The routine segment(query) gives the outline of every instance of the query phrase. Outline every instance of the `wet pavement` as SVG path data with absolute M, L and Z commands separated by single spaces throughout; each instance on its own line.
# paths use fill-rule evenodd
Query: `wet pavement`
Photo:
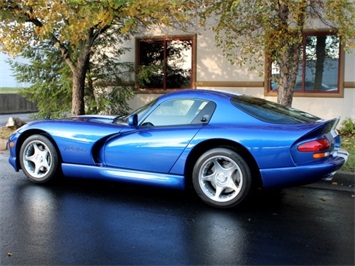
M 257 194 L 249 203 L 242 207 L 229 210 L 218 210 L 207 206 L 198 199 L 192 191 L 182 192 L 125 185 L 121 183 L 87 180 L 66 179 L 56 184 L 44 186 L 32 184 L 27 180 L 22 172 L 15 173 L 7 162 L 7 154 L 0 153 L 0 265 L 86 265 L 121 264 L 168 265 L 296 265 L 354 265 L 354 191 L 352 186 L 342 190 L 331 184 L 326 187 L 309 186 L 285 189 L 279 192 Z

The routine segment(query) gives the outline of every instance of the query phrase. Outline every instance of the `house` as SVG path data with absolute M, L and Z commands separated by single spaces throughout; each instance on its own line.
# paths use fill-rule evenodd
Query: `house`
M 125 44 L 132 50 L 124 55 L 122 61 L 135 62 L 137 69 L 150 66 L 150 82 L 145 81 L 139 82 L 141 93 L 129 102 L 131 108 L 135 109 L 162 94 L 170 91 L 188 88 L 201 89 L 227 90 L 268 99 L 272 101 L 276 101 L 277 92 L 273 83 L 269 81 L 269 76 L 278 76 L 278 67 L 262 59 L 263 64 L 262 68 L 270 67 L 263 76 L 259 75 L 259 69 L 251 71 L 246 67 L 231 64 L 216 45 L 214 31 L 197 27 L 183 31 L 168 28 L 156 28 L 138 35 Z M 299 72 L 292 106 L 326 119 L 337 117 L 355 119 L 355 49 L 350 53 L 345 53 L 339 44 L 339 40 L 327 30 L 306 31 L 304 37 L 306 41 L 299 66 Z M 10 74 L 3 63 L 1 69 L 2 83 L 0 87 L 13 86 L 9 82 Z M 316 55 L 318 43 L 323 44 L 327 55 L 320 57 L 324 60 L 316 60 Z
M 163 93 L 173 90 L 188 88 L 222 90 L 227 90 L 259 97 L 273 101 L 277 101 L 275 88 L 269 80 L 270 76 L 277 76 L 277 66 L 270 65 L 265 59 L 263 68 L 271 70 L 265 72 L 263 76 L 259 75 L 259 69 L 252 71 L 247 70 L 247 67 L 240 67 L 229 62 L 216 45 L 214 32 L 206 29 L 195 29 L 188 32 L 158 28 L 137 36 L 127 44 L 133 49 L 126 56 L 126 60 L 134 61 L 138 69 L 143 66 L 152 66 L 156 68 L 150 73 L 152 82 L 143 82 L 140 87 L 142 92 L 130 101 L 130 106 L 134 109 L 153 99 Z M 339 43 L 339 39 L 325 30 L 307 31 L 304 36 L 305 42 L 300 62 L 299 71 L 292 107 L 311 113 L 325 119 L 330 119 L 336 117 L 355 119 L 355 49 L 350 53 L 344 52 Z M 323 42 L 323 49 L 327 54 L 320 60 L 316 60 L 316 50 Z M 271 68 L 266 68 L 269 64 Z

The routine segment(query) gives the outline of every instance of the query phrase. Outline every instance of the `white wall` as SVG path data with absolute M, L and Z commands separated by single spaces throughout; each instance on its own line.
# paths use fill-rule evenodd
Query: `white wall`
M 231 81 L 248 82 L 252 81 L 263 82 L 265 77 L 259 75 L 259 70 L 248 71 L 247 67 L 241 67 L 230 64 L 226 58 L 222 54 L 221 50 L 216 47 L 214 40 L 214 32 L 207 30 L 198 29 L 188 32 L 179 32 L 173 31 L 165 32 L 160 29 L 154 29 L 156 30 L 146 33 L 151 36 L 173 35 L 193 33 L 197 33 L 196 70 L 196 82 L 220 82 Z M 344 98 L 294 97 L 293 102 L 293 107 L 313 114 L 325 119 L 329 119 L 340 116 L 342 119 L 350 117 L 355 119 L 355 88 L 344 88 Z M 236 87 L 232 88 L 222 87 L 209 87 L 205 89 L 229 90 L 268 99 L 272 101 L 276 101 L 276 97 L 264 97 L 264 87 L 254 88 L 250 88 Z M 345 63 L 344 82 L 355 82 L 355 48 L 351 54 L 346 53 L 345 58 Z M 135 99 L 130 102 L 133 109 L 160 95 L 155 94 L 138 94 Z M 130 56 L 134 59 L 134 53 Z M 197 89 L 203 89 L 203 87 L 197 87 Z M 265 60 L 261 58 L 262 62 Z

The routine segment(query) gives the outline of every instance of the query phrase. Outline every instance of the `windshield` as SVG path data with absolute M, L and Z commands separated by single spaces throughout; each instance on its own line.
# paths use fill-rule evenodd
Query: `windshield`
M 131 115 L 133 114 L 137 114 L 138 118 L 138 121 L 140 121 L 145 115 L 149 110 L 151 106 L 153 106 L 157 100 L 158 99 L 154 100 L 142 107 L 133 112 Z
M 265 122 L 279 124 L 293 124 L 313 122 L 321 119 L 320 118 L 305 112 L 292 108 L 288 107 L 269 101 L 259 98 L 252 97 L 244 95 L 240 95 L 232 98 L 231 100 L 232 104 L 241 110 L 250 115 L 256 118 Z
M 139 108 L 130 114 L 125 116 L 120 116 L 116 117 L 115 122 L 127 122 L 129 117 L 134 114 L 137 114 L 138 118 L 138 121 L 140 121 L 149 110 L 152 105 L 154 105 L 157 100 L 158 99 L 156 99 Z

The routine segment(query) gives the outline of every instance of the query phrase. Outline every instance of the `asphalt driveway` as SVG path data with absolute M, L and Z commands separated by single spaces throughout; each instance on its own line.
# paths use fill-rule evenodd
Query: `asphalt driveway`
M 140 265 L 304 265 L 354 265 L 354 188 L 347 184 L 324 183 L 313 186 L 292 188 L 272 193 L 259 193 L 244 207 L 227 210 L 218 210 L 208 207 L 197 198 L 193 192 L 180 192 L 125 185 L 117 182 L 100 182 L 92 180 L 65 179 L 54 185 L 41 186 L 30 183 L 21 172 L 15 173 L 7 162 L 7 154 L 0 151 L 0 265 L 106 265 L 110 264 L 123 265 L 131 264 Z

